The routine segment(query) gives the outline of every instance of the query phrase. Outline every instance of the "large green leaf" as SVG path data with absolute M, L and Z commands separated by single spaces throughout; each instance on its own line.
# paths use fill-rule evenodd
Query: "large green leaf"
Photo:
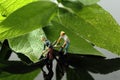
M 4 72 L 0 73 L 0 80 L 34 80 L 37 75 L 39 74 L 40 70 L 36 70 L 34 71 L 29 73 L 23 74 L 12 74 Z
M 2 22 L 1 21 L 0 28 L 0 40 L 8 38 L 11 38 L 22 35 L 31 31 L 40 27 L 42 27 L 46 25 L 49 21 L 52 16 L 56 10 L 57 6 L 53 2 L 47 1 L 35 1 L 37 2 L 33 2 L 15 11 L 10 15 Z
M 70 45 L 69 52 L 77 54 L 84 54 L 99 55 L 103 55 L 95 49 L 94 50 L 93 46 L 82 38 L 81 37 L 79 34 L 80 33 L 74 32 L 71 30 L 67 28 L 65 27 L 67 26 L 62 25 L 60 22 L 52 21 L 52 25 L 48 26 L 50 27 L 45 27 L 44 29 L 45 33 L 49 40 L 50 39 L 52 42 L 58 39 L 60 31 L 65 31 L 68 36 L 69 36 L 70 40 Z
M 26 55 L 28 57 L 33 61 L 35 62 L 38 61 L 38 60 L 41 55 L 41 53 L 43 49 L 43 41 L 42 43 L 40 39 L 41 35 L 44 35 L 43 31 L 41 30 L 43 29 L 38 29 L 36 30 L 35 30 L 31 32 L 28 34 L 22 36 L 16 37 L 18 38 L 9 39 L 10 46 L 12 49 L 13 50 L 18 53 L 22 53 Z
M 115 53 L 119 54 L 120 52 L 120 45 L 119 47 L 120 41 L 119 42 L 120 38 L 120 27 L 110 14 L 103 9 L 99 6 L 96 4 L 94 5 L 89 6 L 85 7 L 81 8 L 83 9 L 78 9 L 76 13 L 75 11 L 75 14 L 64 12 L 65 13 L 60 13 L 59 17 L 59 21 L 57 22 L 61 22 L 61 26 L 62 25 L 68 29 L 71 30 L 77 34 L 75 35 L 79 35 L 81 36 L 85 39 L 98 46 L 109 50 L 113 52 L 114 53 Z M 73 8 L 74 11 L 74 6 L 72 6 Z

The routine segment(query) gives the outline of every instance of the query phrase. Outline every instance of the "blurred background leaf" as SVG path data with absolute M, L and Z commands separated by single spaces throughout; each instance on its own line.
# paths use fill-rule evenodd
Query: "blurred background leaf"
M 29 4 L 26 4 L 28 5 L 21 7 L 23 8 L 18 9 L 9 15 L 5 20 L 1 22 L 0 27 L 0 40 L 8 39 L 9 38 L 13 38 L 18 36 L 23 35 L 26 33 L 32 32 L 31 31 L 41 27 L 44 27 L 49 21 L 51 19 L 57 8 L 57 5 L 52 2 L 48 1 L 35 1 L 37 2 L 33 2 Z

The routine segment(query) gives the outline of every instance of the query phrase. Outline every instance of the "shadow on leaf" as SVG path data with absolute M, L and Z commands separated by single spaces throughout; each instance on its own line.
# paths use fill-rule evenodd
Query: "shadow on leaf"
M 42 68 L 45 64 L 44 65 L 44 60 L 40 60 L 42 61 L 36 62 L 38 63 L 26 64 L 21 61 L 0 61 L 0 63 L 4 65 L 3 67 L 0 67 L 1 70 L 7 72 L 14 74 L 19 74 L 28 73 L 40 68 Z
M 67 75 L 67 79 L 70 80 L 74 80 L 72 79 L 79 80 L 94 80 L 92 76 L 91 76 L 89 72 L 95 73 L 106 74 L 110 73 L 114 71 L 116 71 L 120 69 L 120 58 L 108 59 L 107 59 L 103 57 L 98 56 L 86 55 L 71 54 L 67 54 L 65 57 L 66 59 L 66 63 L 70 65 L 66 68 Z

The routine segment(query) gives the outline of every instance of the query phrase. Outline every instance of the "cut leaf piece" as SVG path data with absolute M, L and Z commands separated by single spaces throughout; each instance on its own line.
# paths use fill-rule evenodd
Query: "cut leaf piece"
M 70 39 L 70 45 L 69 52 L 79 54 L 86 54 L 95 55 L 99 55 L 103 56 L 100 52 L 93 48 L 93 46 L 82 38 L 81 37 L 79 34 L 80 33 L 74 32 L 73 33 L 72 28 L 71 30 L 67 28 L 65 28 L 67 27 L 63 25 L 58 22 L 52 21 L 52 25 L 51 25 L 48 27 L 46 27 L 43 29 L 48 39 L 50 39 L 52 42 L 58 39 L 60 31 L 65 31 L 68 36 Z
M 38 28 L 41 27 L 45 26 L 49 21 L 52 16 L 56 10 L 57 9 L 57 5 L 55 3 L 48 1 L 37 1 L 32 3 L 31 3 L 19 9 L 14 12 L 9 16 L 2 22 L 1 21 L 0 28 L 0 40 L 16 37 L 22 35 Z
M 9 42 L 10 46 L 12 49 L 13 50 L 18 53 L 22 53 L 26 55 L 28 57 L 34 62 L 38 61 L 38 60 L 41 55 L 43 48 L 43 41 L 42 43 L 40 39 L 41 35 L 44 35 L 44 31 L 43 33 L 42 29 L 38 29 L 36 30 L 35 30 L 31 32 L 28 34 L 22 36 L 16 37 L 18 38 L 9 39 Z

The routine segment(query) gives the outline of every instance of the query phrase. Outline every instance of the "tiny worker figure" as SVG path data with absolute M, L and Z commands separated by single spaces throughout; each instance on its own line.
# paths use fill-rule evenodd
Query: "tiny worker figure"
M 58 42 L 59 44 L 62 38 L 64 41 L 64 42 L 60 51 L 63 49 L 64 49 L 64 56 L 67 52 L 70 44 L 70 41 L 68 37 L 64 31 L 61 31 L 60 34 L 60 36 L 57 41 L 55 46 L 57 46 Z
M 46 57 L 50 60 L 54 59 L 53 58 L 53 48 L 50 41 L 44 36 L 42 36 L 41 39 L 44 43 L 43 52 L 41 53 L 45 54 L 43 53 L 47 53 Z

